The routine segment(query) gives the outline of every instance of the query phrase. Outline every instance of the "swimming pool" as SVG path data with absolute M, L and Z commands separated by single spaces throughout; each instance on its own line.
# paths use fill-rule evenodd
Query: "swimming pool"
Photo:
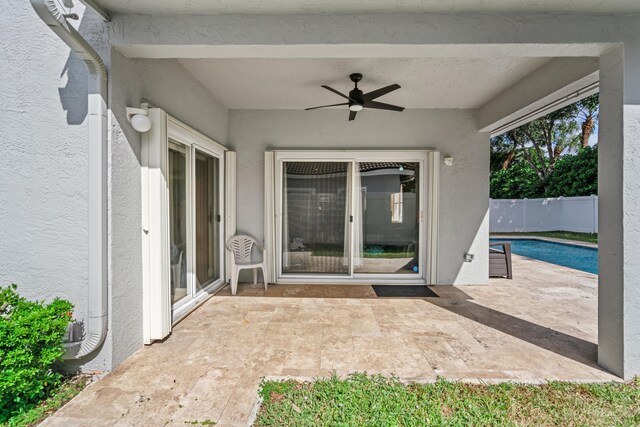
M 511 242 L 512 253 L 567 267 L 576 269 L 594 274 L 598 274 L 598 252 L 596 248 L 592 248 L 567 244 L 531 239 L 507 239 L 491 238 L 490 242 L 503 241 L 507 241 Z

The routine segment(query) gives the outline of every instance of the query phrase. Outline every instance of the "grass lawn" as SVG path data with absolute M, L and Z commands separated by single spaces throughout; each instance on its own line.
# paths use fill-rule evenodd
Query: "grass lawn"
M 538 386 L 507 383 L 496 385 L 473 385 L 439 380 L 433 384 L 403 384 L 394 378 L 356 374 L 344 379 L 334 378 L 320 379 L 313 383 L 290 381 L 280 382 L 264 381 L 260 391 L 263 403 L 254 426 L 422 426 L 426 425 L 443 426 L 634 426 L 640 425 L 640 380 L 624 384 L 577 384 L 556 382 Z
M 90 377 L 79 375 L 65 380 L 56 390 L 52 391 L 51 396 L 44 401 L 39 405 L 25 412 L 14 416 L 5 423 L 0 423 L 2 427 L 34 426 L 38 424 L 61 407 L 84 389 Z
M 533 232 L 495 233 L 491 233 L 493 238 L 493 235 L 517 236 L 521 237 L 530 236 L 536 236 L 563 239 L 586 242 L 593 243 L 598 243 L 598 234 L 582 233 L 571 232 L 565 231 L 555 231 L 551 232 Z

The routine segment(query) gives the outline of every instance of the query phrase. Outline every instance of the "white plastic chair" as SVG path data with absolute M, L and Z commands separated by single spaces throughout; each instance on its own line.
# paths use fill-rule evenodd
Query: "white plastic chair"
M 247 235 L 237 235 L 230 238 L 225 245 L 226 249 L 232 252 L 233 256 L 231 260 L 231 289 L 232 295 L 236 295 L 239 272 L 243 269 L 253 269 L 253 280 L 255 286 L 257 283 L 257 276 L 258 268 L 262 269 L 264 281 L 264 289 L 267 290 L 267 278 L 265 262 L 266 260 L 266 249 L 262 248 L 255 239 Z M 257 260 L 252 259 L 252 251 L 254 244 L 262 254 L 261 259 Z

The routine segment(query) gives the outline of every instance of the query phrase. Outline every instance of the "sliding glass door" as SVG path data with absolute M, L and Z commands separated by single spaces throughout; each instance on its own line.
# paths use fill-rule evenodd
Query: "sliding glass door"
M 355 170 L 355 186 L 358 193 L 354 200 L 354 217 L 357 219 L 354 224 L 354 273 L 391 274 L 419 274 L 420 244 L 420 222 L 419 207 L 420 181 L 419 177 L 420 163 L 414 162 L 357 162 Z
M 349 242 L 349 202 L 350 162 L 285 162 L 283 176 L 283 214 L 282 237 L 283 244 L 282 259 L 282 270 L 286 275 L 294 273 L 332 275 L 348 275 L 350 271 Z
M 424 253 L 423 216 L 425 151 L 411 156 L 404 152 L 371 153 L 367 152 L 320 153 L 325 159 L 315 160 L 307 153 L 283 153 L 280 162 L 280 231 L 279 276 L 284 279 L 300 277 L 330 280 L 337 277 L 374 280 L 424 278 Z
M 205 143 L 199 143 L 198 135 L 183 132 L 169 139 L 168 147 L 167 166 L 169 241 L 169 276 L 171 295 L 171 302 L 175 319 L 177 314 L 188 310 L 200 296 L 217 285 L 222 285 L 223 248 L 222 207 L 222 151 L 209 149 Z

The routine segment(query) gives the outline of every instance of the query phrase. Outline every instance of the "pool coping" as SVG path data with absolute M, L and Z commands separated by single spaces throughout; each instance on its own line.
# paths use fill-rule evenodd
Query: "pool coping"
M 520 240 L 537 240 L 563 244 L 583 247 L 595 249 L 598 249 L 598 244 L 587 242 L 565 239 L 548 237 L 538 236 L 530 235 L 532 236 L 524 236 L 502 235 L 499 234 L 493 235 L 490 234 L 490 239 Z

